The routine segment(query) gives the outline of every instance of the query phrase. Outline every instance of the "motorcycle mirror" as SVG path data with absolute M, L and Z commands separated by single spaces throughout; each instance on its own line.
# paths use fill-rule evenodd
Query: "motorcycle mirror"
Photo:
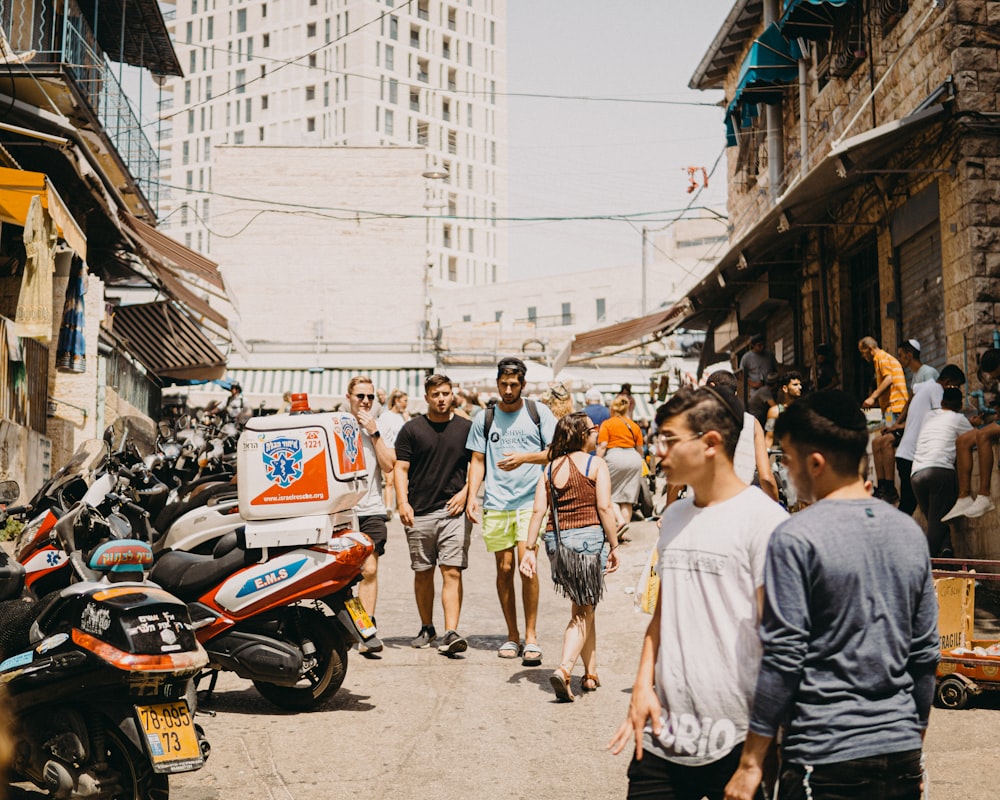
M 114 423 L 105 430 L 104 438 L 112 453 L 118 453 L 125 452 L 127 446 L 132 444 L 141 458 L 154 452 L 157 435 L 157 429 L 152 421 L 138 415 L 127 415 L 118 418 Z
M 0 504 L 8 505 L 16 501 L 20 494 L 20 487 L 17 481 L 11 480 L 0 481 Z

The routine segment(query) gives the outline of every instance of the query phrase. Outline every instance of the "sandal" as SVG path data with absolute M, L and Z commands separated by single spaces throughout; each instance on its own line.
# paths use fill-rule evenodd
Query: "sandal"
M 541 666 L 543 654 L 540 646 L 536 643 L 526 643 L 523 650 L 522 666 Z
M 549 679 L 558 701 L 563 702 L 573 702 L 575 698 L 570 689 L 570 674 L 560 666 L 552 674 Z
M 581 684 L 581 690 L 584 692 L 592 692 L 601 686 L 600 678 L 595 674 L 586 673 Z
M 514 659 L 521 655 L 521 647 L 520 643 L 512 640 L 508 640 L 501 645 L 498 649 L 497 654 L 500 658 L 509 659 Z

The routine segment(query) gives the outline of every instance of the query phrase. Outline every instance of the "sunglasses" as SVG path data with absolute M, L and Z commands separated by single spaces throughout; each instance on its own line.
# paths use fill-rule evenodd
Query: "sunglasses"
M 373 402 L 375 398 L 375 394 L 355 394 L 354 396 L 359 402 L 367 399 L 369 402 Z

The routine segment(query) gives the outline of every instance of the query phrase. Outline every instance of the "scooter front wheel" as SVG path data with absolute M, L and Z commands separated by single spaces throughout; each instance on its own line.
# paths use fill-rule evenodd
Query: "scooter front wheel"
M 348 648 L 334 621 L 319 612 L 310 611 L 300 613 L 294 623 L 297 633 L 295 640 L 301 646 L 306 639 L 314 645 L 315 652 L 312 656 L 316 662 L 312 669 L 308 670 L 296 686 L 282 686 L 257 680 L 253 681 L 255 687 L 264 698 L 277 706 L 287 710 L 306 711 L 316 708 L 336 693 L 346 677 Z M 294 633 L 289 629 L 285 635 Z

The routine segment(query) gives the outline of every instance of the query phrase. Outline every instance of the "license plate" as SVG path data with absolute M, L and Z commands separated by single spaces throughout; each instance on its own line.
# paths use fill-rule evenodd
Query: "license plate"
M 173 703 L 135 707 L 155 772 L 162 773 L 182 772 L 200 768 L 204 762 L 191 713 L 185 700 Z
M 345 602 L 345 606 L 351 618 L 362 637 L 367 639 L 377 633 L 377 629 L 373 621 L 364 608 L 358 598 L 353 597 Z

